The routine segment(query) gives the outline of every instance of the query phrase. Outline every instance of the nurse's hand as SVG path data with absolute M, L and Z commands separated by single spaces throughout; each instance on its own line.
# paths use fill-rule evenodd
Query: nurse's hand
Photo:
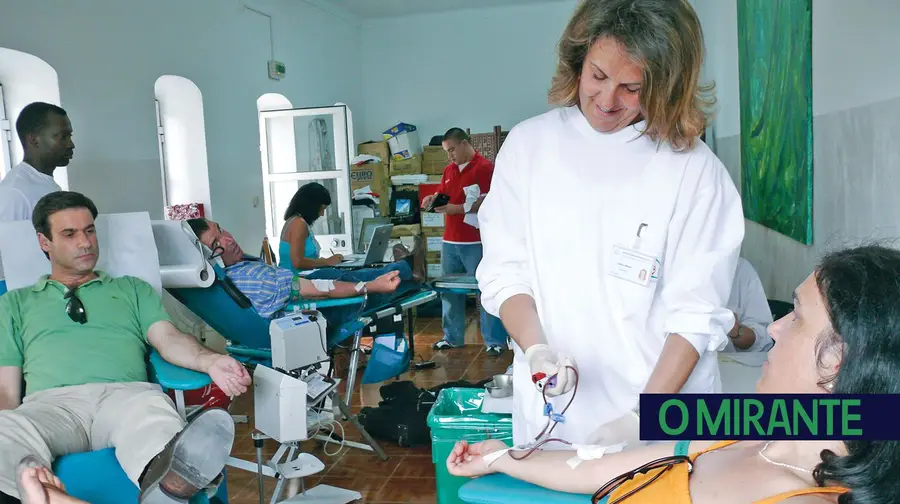
M 558 396 L 570 392 L 575 386 L 577 380 L 575 370 L 577 368 L 573 359 L 552 351 L 547 344 L 535 344 L 528 348 L 525 353 L 529 366 L 532 378 L 539 391 L 545 392 L 548 397 Z
M 447 460 L 447 468 L 449 473 L 454 476 L 469 477 L 474 477 L 486 475 L 497 471 L 488 466 L 484 459 L 486 455 L 509 448 L 502 441 L 496 440 L 489 440 L 471 445 L 465 441 L 461 441 L 457 442 Z

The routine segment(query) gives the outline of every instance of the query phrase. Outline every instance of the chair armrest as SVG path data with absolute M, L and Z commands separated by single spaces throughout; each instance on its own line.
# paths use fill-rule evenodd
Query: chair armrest
M 288 314 L 295 309 L 303 310 L 308 309 L 312 310 L 316 309 L 360 304 L 364 301 L 364 297 L 358 295 L 357 297 L 343 298 L 299 301 L 288 304 L 285 309 L 285 313 Z
M 151 379 L 165 389 L 182 390 L 194 390 L 202 388 L 212 383 L 211 378 L 206 374 L 176 366 L 164 360 L 158 352 L 152 351 L 150 358 L 150 365 Z

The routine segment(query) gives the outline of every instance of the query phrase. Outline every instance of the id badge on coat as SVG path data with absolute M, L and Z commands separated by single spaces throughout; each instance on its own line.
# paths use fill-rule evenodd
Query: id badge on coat
M 657 257 L 640 251 L 635 249 L 619 246 L 613 248 L 609 274 L 614 277 L 634 283 L 643 286 L 648 286 L 652 279 L 657 278 L 659 262 Z

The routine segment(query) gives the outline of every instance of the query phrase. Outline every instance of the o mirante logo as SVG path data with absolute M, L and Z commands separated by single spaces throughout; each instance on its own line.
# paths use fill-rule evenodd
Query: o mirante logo
M 900 411 L 900 395 L 773 394 L 642 394 L 640 400 L 640 440 L 746 440 L 787 439 L 796 440 L 841 439 L 900 440 L 900 431 L 892 421 Z

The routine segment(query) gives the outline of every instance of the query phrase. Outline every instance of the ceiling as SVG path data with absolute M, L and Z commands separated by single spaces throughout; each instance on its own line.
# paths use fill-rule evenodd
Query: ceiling
M 456 10 L 478 8 L 545 3 L 564 0 L 328 0 L 332 3 L 362 18 L 398 17 L 408 15 L 441 12 Z

